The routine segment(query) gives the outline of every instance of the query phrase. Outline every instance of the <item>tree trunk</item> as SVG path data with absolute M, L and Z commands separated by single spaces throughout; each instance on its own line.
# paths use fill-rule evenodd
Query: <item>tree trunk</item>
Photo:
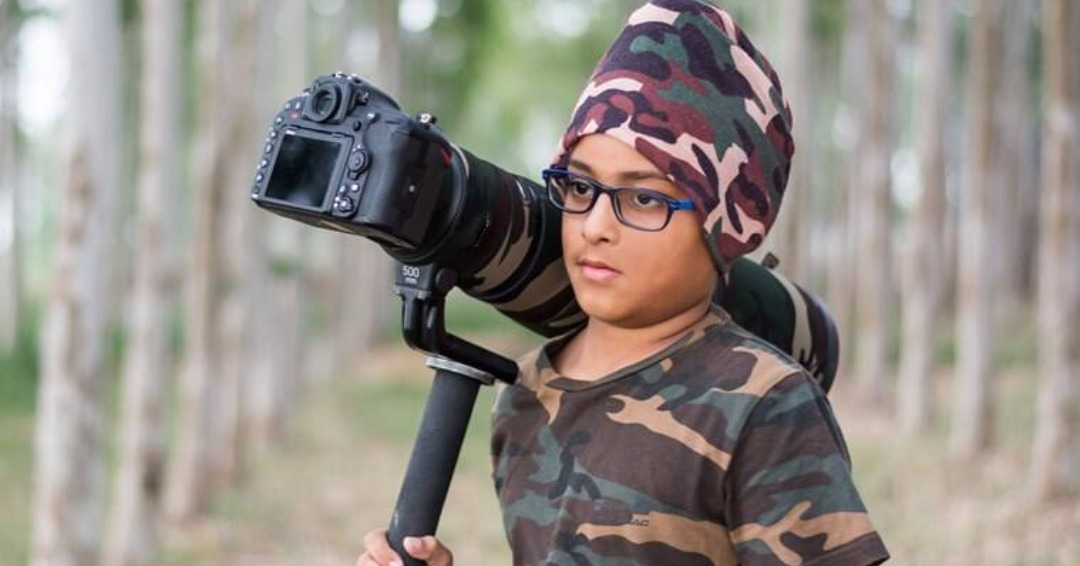
M 93 113 L 93 156 L 88 163 L 95 178 L 99 179 L 101 195 L 93 221 L 87 226 L 94 238 L 104 238 L 104 244 L 95 247 L 97 255 L 95 260 L 100 269 L 107 272 L 98 282 L 99 287 L 94 294 L 96 299 L 89 312 L 108 331 L 120 325 L 125 282 L 123 277 L 124 259 L 117 257 L 116 251 L 121 245 L 121 239 L 125 190 L 127 178 L 124 172 L 124 142 L 103 143 L 104 140 L 124 140 L 127 129 L 122 108 L 124 97 L 122 66 L 123 46 L 122 9 L 117 7 L 115 16 L 109 15 L 108 30 L 100 30 L 107 35 L 87 37 L 85 41 L 102 44 L 93 50 L 82 49 L 70 58 L 71 67 L 91 65 L 107 78 L 87 84 L 75 80 L 74 74 L 69 79 L 69 84 L 78 85 L 79 96 L 90 99 L 85 110 Z M 71 11 L 71 18 L 80 18 L 81 9 Z M 115 101 L 103 104 L 93 104 L 93 101 Z
M 115 116 L 118 104 L 119 8 L 112 0 L 88 0 L 70 4 L 65 15 L 71 58 L 71 83 L 82 89 L 81 95 L 72 97 L 65 129 L 70 135 L 65 161 L 66 178 L 57 202 L 61 207 L 53 278 L 41 340 L 41 370 L 36 421 L 35 454 L 34 521 L 30 560 L 31 565 L 91 566 L 98 563 L 104 500 L 104 426 L 105 344 L 104 317 L 100 307 L 104 298 L 105 279 L 109 273 L 108 246 L 115 226 L 101 219 L 108 218 L 109 192 L 114 189 L 117 153 L 102 146 L 115 125 L 103 123 Z
M 996 309 L 994 232 L 997 228 L 995 214 L 1002 183 L 994 159 L 994 100 L 997 66 L 996 55 L 1000 50 L 1002 0 L 979 0 L 975 3 L 970 42 L 971 61 L 968 82 L 967 155 L 963 191 L 960 203 L 957 296 L 957 361 L 953 395 L 953 420 L 950 443 L 955 456 L 969 460 L 990 445 L 993 419 L 992 408 L 995 340 L 993 329 Z
M 165 451 L 163 394 L 171 366 L 168 351 L 168 309 L 169 305 L 166 215 L 173 213 L 166 205 L 177 190 L 180 172 L 181 48 L 182 5 L 170 0 L 146 0 L 144 4 L 143 41 L 146 55 L 142 78 L 141 145 L 138 190 L 138 233 L 131 304 L 130 340 L 122 372 L 123 381 L 120 438 L 120 460 L 114 490 L 109 536 L 106 543 L 105 562 L 106 566 L 146 566 L 154 562 L 158 544 L 158 523 L 164 472 Z
M 277 438 L 288 412 L 301 394 L 305 340 L 301 329 L 305 297 L 301 275 L 302 258 L 309 228 L 292 221 L 276 218 L 266 224 L 268 275 L 258 290 L 263 311 L 258 314 L 259 322 L 253 333 L 255 354 L 252 362 L 254 373 L 260 380 L 247 395 L 249 425 L 245 427 L 255 449 L 263 450 Z M 281 53 L 277 69 L 279 101 L 297 95 L 315 77 L 309 76 L 309 10 L 306 2 L 281 2 L 277 20 L 289 22 L 290 48 Z
M 243 238 L 252 244 L 247 251 L 248 272 L 244 287 L 244 318 L 250 332 L 244 343 L 244 366 L 241 371 L 242 397 L 240 431 L 241 456 L 238 462 L 237 481 L 243 481 L 246 475 L 246 464 L 259 435 L 260 421 L 265 408 L 273 404 L 264 401 L 267 391 L 273 391 L 274 369 L 265 358 L 272 353 L 273 345 L 267 345 L 266 340 L 272 340 L 272 332 L 265 328 L 271 321 L 269 314 L 278 308 L 269 302 L 268 289 L 272 276 L 269 268 L 264 235 L 268 233 L 269 223 L 278 221 L 267 213 L 249 204 L 253 217 Z M 268 124 L 258 122 L 274 114 L 282 101 L 276 95 L 278 61 L 275 51 L 277 40 L 274 23 L 280 11 L 279 2 L 263 0 L 260 5 L 254 40 L 257 42 L 253 64 L 255 71 L 254 83 L 256 90 L 265 94 L 256 98 L 252 104 L 256 117 L 251 125 L 257 133 Z
M 255 230 L 256 215 L 263 214 L 250 200 L 249 191 L 243 190 L 251 181 L 251 173 L 261 156 L 260 132 L 265 132 L 267 117 L 274 113 L 268 109 L 256 116 L 256 104 L 238 103 L 231 108 L 227 134 L 227 159 L 229 163 L 251 165 L 247 167 L 232 167 L 226 178 L 225 212 L 222 219 L 229 218 L 223 229 L 223 271 L 225 292 L 218 329 L 220 349 L 220 367 L 217 388 L 220 394 L 215 404 L 213 486 L 218 489 L 237 482 L 241 477 L 245 447 L 242 431 L 246 379 L 244 375 L 251 361 L 249 333 L 252 326 L 255 306 L 251 294 L 254 286 L 263 283 L 252 276 L 256 273 L 256 264 L 262 256 Z M 230 79 L 234 84 L 251 85 L 255 83 L 256 48 L 260 11 L 266 3 L 255 0 L 233 0 L 234 12 L 232 19 L 232 50 Z M 263 94 L 252 89 L 253 97 Z
M 852 372 L 853 358 L 851 354 L 854 335 L 855 241 L 859 191 L 862 160 L 857 152 L 861 142 L 862 128 L 859 119 L 864 98 L 860 93 L 864 82 L 862 71 L 865 67 L 866 52 L 864 47 L 866 30 L 861 26 L 858 12 L 865 4 L 848 2 L 844 6 L 844 23 L 840 52 L 838 106 L 832 119 L 835 124 L 838 157 L 836 175 L 838 182 L 833 194 L 834 203 L 829 214 L 829 243 L 827 261 L 831 267 L 827 280 L 827 301 L 836 321 L 841 347 L 837 378 L 842 384 L 850 381 L 844 377 Z
M 62 214 L 54 277 L 41 338 L 41 365 L 35 444 L 36 451 L 34 512 L 35 523 L 31 565 L 96 565 L 103 501 L 103 439 L 104 333 L 102 327 L 92 328 L 87 303 L 99 299 L 89 293 L 100 273 L 99 266 L 88 260 L 95 242 L 86 235 L 99 194 L 89 172 L 87 150 L 82 146 L 68 160 Z
M 18 77 L 16 39 L 18 34 L 17 9 L 14 0 L 0 0 L 0 356 L 9 353 L 15 348 L 22 319 L 22 280 L 19 225 L 19 181 L 20 161 L 16 141 L 18 113 L 17 94 Z
M 239 94 L 230 78 L 228 29 L 230 4 L 222 0 L 206 0 L 198 5 L 200 23 L 197 40 L 198 90 L 211 103 L 197 106 L 198 131 L 195 152 L 195 237 L 189 270 L 186 324 L 186 349 L 182 366 L 176 453 L 170 464 L 166 497 L 167 512 L 173 521 L 187 521 L 204 512 L 212 492 L 213 440 L 215 406 L 221 391 L 219 385 L 221 356 L 218 330 L 222 321 L 223 283 L 223 243 L 225 223 L 232 219 L 224 218 L 229 173 L 236 164 L 230 161 L 229 131 L 234 109 L 233 98 Z
M 951 81 L 952 2 L 947 0 L 922 0 L 919 5 L 918 18 L 919 28 L 918 49 L 917 98 L 922 101 L 917 124 L 917 144 L 921 192 L 917 208 L 911 223 L 912 246 L 905 259 L 901 362 L 898 378 L 898 413 L 901 430 L 908 436 L 914 436 L 924 431 L 929 421 L 931 403 L 930 380 L 934 367 L 935 332 L 942 288 L 941 271 L 942 261 L 941 244 L 944 236 L 945 192 L 945 130 Z
M 251 374 L 264 379 L 252 385 L 251 390 L 246 393 L 248 421 L 245 432 L 246 437 L 255 450 L 265 450 L 280 434 L 288 405 L 294 401 L 288 398 L 296 392 L 296 381 L 301 369 L 301 359 L 293 345 L 301 340 L 299 303 L 302 299 L 297 277 L 272 270 L 264 284 L 260 288 L 260 303 L 267 308 L 259 317 L 260 323 L 253 331 L 252 339 L 256 342 L 258 354 L 252 361 Z M 285 265 L 275 269 L 291 269 Z
M 1038 144 L 1031 107 L 1032 91 L 1035 75 L 1029 62 L 1035 0 L 1013 0 L 1004 3 L 1002 21 L 1010 23 L 1003 29 L 998 96 L 995 106 L 995 121 L 1002 135 L 996 136 L 997 162 L 1004 180 L 999 227 L 995 232 L 1000 242 L 995 247 L 1001 260 L 994 262 L 997 269 L 995 280 L 1000 282 L 1000 321 L 994 325 L 1000 328 L 1014 328 L 1027 321 L 1027 297 L 1034 296 L 1031 290 L 1032 276 L 1036 269 L 1037 224 L 1038 210 Z
M 890 232 L 890 162 L 892 149 L 891 122 L 894 110 L 889 101 L 893 100 L 892 23 L 885 2 L 859 2 L 863 18 L 847 25 L 864 25 L 868 66 L 864 72 L 866 92 L 860 122 L 864 136 L 860 141 L 863 165 L 860 183 L 851 188 L 860 193 L 854 210 L 858 226 L 856 241 L 857 248 L 856 297 L 857 353 L 856 368 L 861 394 L 866 401 L 880 405 L 885 400 L 886 358 L 890 326 L 891 289 L 889 236 Z
M 1080 413 L 1080 338 L 1075 321 L 1080 320 L 1080 124 L 1080 34 L 1080 6 L 1073 0 L 1047 0 L 1043 7 L 1044 51 L 1044 75 L 1046 79 L 1046 106 L 1043 153 L 1044 179 L 1039 258 L 1039 368 L 1041 382 L 1038 399 L 1031 479 L 1034 495 L 1041 501 L 1076 490 L 1078 480 Z

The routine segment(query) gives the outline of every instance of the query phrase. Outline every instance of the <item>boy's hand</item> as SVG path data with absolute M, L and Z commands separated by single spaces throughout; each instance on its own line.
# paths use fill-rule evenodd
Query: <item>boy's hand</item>
M 356 566 L 403 566 L 403 562 L 397 553 L 390 547 L 387 537 L 387 529 L 383 528 L 371 531 L 365 535 L 364 540 L 365 552 L 357 559 Z M 453 558 L 451 552 L 432 536 L 422 537 L 405 537 L 404 542 L 405 549 L 411 557 L 425 561 L 430 566 L 453 566 Z

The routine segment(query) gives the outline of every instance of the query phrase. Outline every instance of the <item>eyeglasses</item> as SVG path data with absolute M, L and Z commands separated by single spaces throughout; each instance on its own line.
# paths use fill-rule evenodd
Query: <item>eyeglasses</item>
M 692 210 L 696 207 L 691 199 L 676 199 L 658 191 L 641 188 L 608 187 L 588 177 L 561 169 L 552 169 L 543 170 L 542 175 L 545 182 L 549 199 L 556 207 L 565 212 L 573 214 L 584 214 L 591 210 L 601 194 L 607 194 L 611 200 L 616 217 L 621 223 L 629 227 L 645 231 L 660 231 L 667 227 L 673 213 L 678 210 Z

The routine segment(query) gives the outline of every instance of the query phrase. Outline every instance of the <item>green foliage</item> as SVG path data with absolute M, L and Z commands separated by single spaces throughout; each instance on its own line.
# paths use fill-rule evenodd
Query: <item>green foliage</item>
M 355 415 L 355 426 L 364 436 L 408 446 L 415 440 L 432 380 L 423 378 L 432 371 L 421 365 L 416 368 L 417 375 L 392 377 L 388 380 L 365 384 L 359 387 L 342 387 L 342 391 L 338 398 L 346 413 Z M 495 391 L 493 387 L 483 387 L 480 391 L 470 421 L 468 433 L 459 464 L 459 469 L 470 471 L 485 471 L 489 466 L 487 440 L 489 433 L 490 409 L 494 403 Z
M 845 14 L 844 0 L 814 0 L 812 4 L 811 26 L 814 34 L 819 40 L 825 43 L 839 43 L 843 35 Z
M 476 80 L 490 65 L 488 61 L 495 47 L 501 44 L 497 3 L 491 0 L 476 0 L 462 3 L 451 17 L 440 17 L 423 37 L 406 37 L 407 42 L 404 57 L 405 68 L 423 68 L 423 73 L 410 73 L 400 97 L 406 107 L 418 105 L 432 109 L 439 115 L 465 106 L 465 102 L 472 99 L 479 86 Z M 432 55 L 441 52 L 442 57 Z
M 1037 365 L 1038 335 L 1037 330 L 1033 324 L 1013 324 L 1002 326 L 998 338 L 998 347 L 996 355 L 998 365 L 1003 368 L 1033 368 Z
M 934 360 L 939 364 L 947 367 L 951 367 L 955 364 L 956 358 L 956 348 L 955 333 L 947 332 L 938 335 L 934 341 Z
M 34 303 L 27 306 L 26 317 L 18 332 L 16 347 L 11 353 L 0 355 L 0 456 L 0 506 L 5 510 L 0 515 L 0 564 L 26 564 L 28 535 L 30 531 L 30 483 L 32 475 L 33 447 L 33 425 L 39 364 L 38 338 L 42 321 L 40 305 Z
M 122 323 L 118 323 L 109 326 L 106 330 L 107 334 L 106 350 L 106 375 L 112 375 L 117 374 L 127 352 L 128 336 L 126 329 L 126 325 Z
M 544 164 L 530 156 L 539 136 L 544 149 L 552 148 L 567 122 L 574 103 L 597 61 L 626 21 L 626 3 L 609 0 L 588 0 L 580 13 L 588 22 L 556 21 L 541 9 L 543 3 L 522 3 L 503 0 L 462 1 L 459 8 L 441 16 L 425 34 L 406 34 L 405 67 L 411 71 L 400 99 L 405 109 L 433 111 L 451 138 L 486 159 L 519 173 L 532 173 Z M 566 0 L 551 0 L 551 4 L 567 4 Z
M 460 334 L 496 333 L 503 332 L 520 333 L 524 335 L 531 335 L 527 330 L 521 327 L 500 313 L 493 307 L 459 292 L 454 292 L 447 298 L 446 311 L 446 318 L 447 326 L 452 332 Z
M 368 436 L 399 442 L 410 442 L 415 437 L 422 413 L 429 383 L 418 379 L 417 376 L 393 376 L 388 380 L 358 389 L 351 389 L 339 396 L 340 402 L 344 404 L 345 410 L 356 415 L 355 425 Z M 418 375 L 431 371 L 424 366 L 415 368 Z
M 997 368 L 1005 370 L 1027 368 L 1034 368 L 1037 361 L 1038 338 L 1035 326 L 1028 321 L 1024 323 L 1001 326 L 1008 331 L 999 332 L 996 338 L 997 343 L 994 354 L 994 363 Z M 943 367 L 952 367 L 956 364 L 957 355 L 956 332 L 951 324 L 935 334 L 933 352 L 935 363 Z M 896 344 L 897 350 L 902 345 Z
M 33 462 L 33 416 L 31 412 L 10 411 L 6 402 L 0 406 L 0 488 L 0 505 L 4 509 L 0 516 L 0 564 L 27 564 L 28 541 L 31 530 L 31 489 Z M 2 391 L 0 395 L 6 395 L 8 391 Z
M 52 3 L 46 3 L 41 0 L 24 0 L 22 1 L 5 2 L 4 5 L 9 11 L 7 15 L 15 21 L 17 27 L 28 20 L 36 18 L 49 18 L 58 19 L 61 11 Z
M 135 26 L 140 20 L 143 12 L 140 0 L 120 0 L 120 16 L 122 25 L 126 27 L 131 26 Z
M 18 330 L 16 345 L 12 352 L 0 355 L 0 419 L 10 415 L 28 415 L 33 413 L 35 404 L 39 359 L 38 338 L 42 321 L 40 306 L 36 303 L 28 305 L 24 322 Z
M 294 258 L 278 255 L 268 257 L 268 268 L 270 276 L 281 278 L 296 276 L 299 274 L 302 268 L 301 262 Z

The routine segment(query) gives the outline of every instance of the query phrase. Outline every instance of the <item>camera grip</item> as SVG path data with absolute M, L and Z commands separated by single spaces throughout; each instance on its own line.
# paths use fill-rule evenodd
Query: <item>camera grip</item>
M 440 369 L 436 373 L 427 401 L 419 430 L 391 521 L 388 534 L 389 543 L 408 566 L 423 566 L 424 562 L 413 558 L 403 549 L 404 536 L 422 536 L 435 534 L 480 385 L 475 379 Z

